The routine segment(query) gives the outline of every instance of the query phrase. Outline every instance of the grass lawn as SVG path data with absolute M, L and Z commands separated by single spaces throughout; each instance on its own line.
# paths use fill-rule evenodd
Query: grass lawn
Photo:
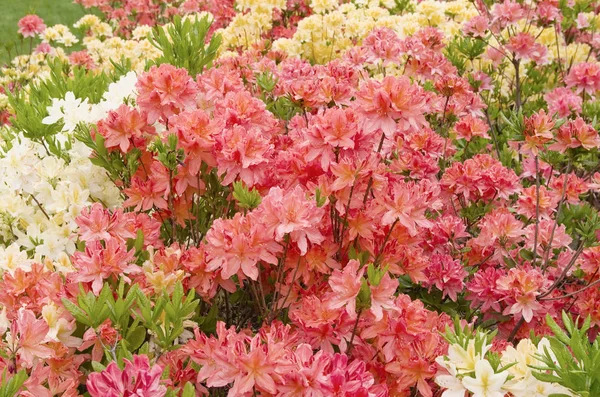
M 18 28 L 17 24 L 20 18 L 29 13 L 34 13 L 43 18 L 47 26 L 53 25 L 59 23 L 70 26 L 86 13 L 79 4 L 74 4 L 72 0 L 0 0 L 0 64 L 6 63 L 9 59 L 8 53 L 4 46 L 10 46 L 12 42 L 18 49 L 20 46 L 20 38 L 17 32 Z M 28 41 L 24 46 L 24 50 L 28 51 L 29 45 Z M 14 46 L 11 50 L 11 56 L 16 55 Z

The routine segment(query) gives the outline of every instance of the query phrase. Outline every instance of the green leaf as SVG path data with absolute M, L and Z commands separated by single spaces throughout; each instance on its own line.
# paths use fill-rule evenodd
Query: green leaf
M 262 200 L 262 198 L 256 189 L 249 190 L 242 182 L 233 182 L 233 196 L 236 200 L 241 208 L 249 209 L 251 210 L 258 207 Z
M 216 328 L 218 309 L 218 305 L 212 305 L 208 313 L 203 319 L 202 326 L 201 324 L 200 328 L 203 332 L 208 334 L 212 334 L 216 332 Z
M 188 17 L 184 19 L 180 16 L 175 16 L 170 24 L 156 27 L 150 40 L 151 43 L 163 53 L 158 59 L 148 63 L 151 65 L 159 65 L 167 63 L 180 68 L 186 68 L 191 76 L 195 77 L 198 74 L 202 73 L 204 69 L 211 66 L 222 41 L 221 35 L 215 34 L 211 37 L 207 47 L 206 45 L 207 37 L 212 22 L 207 15 L 201 19 Z
M 144 239 L 144 235 L 143 230 L 139 229 L 136 236 L 134 247 L 137 253 L 143 249 Z
M 28 376 L 26 370 L 21 370 L 8 379 L 7 369 L 5 369 L 2 374 L 2 377 L 0 387 L 0 397 L 12 397 L 16 396 L 23 386 L 24 382 L 27 380 Z
M 87 313 L 74 303 L 66 298 L 62 298 L 62 302 L 64 306 L 78 322 L 82 324 L 87 326 L 91 326 L 92 322 L 89 318 Z
M 562 330 L 549 314 L 547 314 L 546 317 L 546 321 L 549 327 L 552 331 L 557 339 L 561 341 L 563 343 L 568 345 L 570 341 L 570 339 Z
M 127 345 L 128 349 L 132 352 L 136 350 L 144 343 L 146 336 L 146 328 L 143 326 L 139 326 L 129 332 L 129 334 L 126 339 L 127 341 Z
M 106 368 L 102 363 L 95 361 L 91 361 L 91 365 L 94 371 L 97 372 L 101 372 L 105 370 Z
M 195 389 L 191 382 L 187 382 L 184 387 L 183 390 L 181 397 L 195 397 Z

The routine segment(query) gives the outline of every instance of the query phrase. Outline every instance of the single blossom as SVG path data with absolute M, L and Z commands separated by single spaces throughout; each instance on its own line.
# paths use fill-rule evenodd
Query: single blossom
M 463 378 L 462 382 L 466 389 L 472 393 L 473 393 L 473 397 L 504 397 L 507 393 L 502 389 L 509 375 L 507 371 L 496 374 L 488 361 L 484 359 L 480 359 L 475 365 L 475 378 L 469 377 Z

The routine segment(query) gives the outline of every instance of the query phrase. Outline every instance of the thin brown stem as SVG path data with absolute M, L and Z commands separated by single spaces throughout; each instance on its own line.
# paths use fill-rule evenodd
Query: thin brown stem
M 347 355 L 350 355 L 353 348 L 354 339 L 356 335 L 358 325 L 362 312 L 362 310 L 359 310 L 357 314 L 356 320 L 354 324 L 352 333 L 348 348 Z
M 285 263 L 290 243 L 290 237 L 288 233 L 284 238 L 286 243 L 284 250 L 283 255 L 278 266 L 278 270 L 275 284 L 274 286 L 275 290 L 273 295 L 273 299 L 271 303 L 271 313 L 275 310 L 277 300 L 280 293 L 278 286 L 280 286 L 282 277 L 284 272 Z
M 535 163 L 536 179 L 536 214 L 534 234 L 534 242 L 533 253 L 532 266 L 535 266 L 537 259 L 538 233 L 539 235 L 539 221 L 540 215 L 539 217 L 540 207 L 540 185 L 539 166 L 539 162 L 537 154 L 534 159 Z
M 513 60 L 513 64 L 515 68 L 515 111 L 517 112 L 521 109 L 522 101 L 521 94 L 520 67 L 520 61 L 518 60 Z
M 568 265 L 565 267 L 560 275 L 548 290 L 540 295 L 539 296 L 539 300 L 549 295 L 564 279 L 569 271 L 575 263 L 578 258 L 582 252 L 584 248 L 584 244 L 580 243 L 579 247 L 572 257 Z
M 356 179 L 351 188 L 346 206 L 345 208 L 345 212 L 344 217 L 342 223 L 342 229 L 338 239 L 339 240 L 340 250 L 340 252 L 344 242 L 344 235 L 347 228 L 347 223 L 348 215 L 350 208 L 352 198 L 356 183 Z
M 367 199 L 373 185 L 373 176 L 371 176 L 368 182 L 364 197 L 363 198 L 363 205 L 366 204 Z M 382 133 L 382 134 L 377 151 L 378 154 L 381 150 L 385 139 L 385 133 Z
M 544 261 L 542 267 L 542 272 L 548 267 L 549 263 L 549 259 L 550 253 L 552 249 L 552 244 L 557 226 L 558 226 L 558 219 L 565 201 L 566 195 L 567 180 L 567 176 L 570 170 L 571 163 L 569 162 L 565 176 L 565 179 L 563 183 L 562 191 L 555 218 L 555 222 L 551 231 L 548 244 L 544 253 Z
M 379 263 L 382 255 L 386 244 L 390 237 L 394 228 L 398 222 L 397 218 L 392 224 L 389 231 L 388 231 L 376 257 L 375 256 L 374 265 L 380 264 Z
M 543 298 L 539 300 L 541 301 L 548 301 L 559 300 L 567 298 L 572 297 L 600 283 L 600 279 L 597 280 L 585 286 L 580 289 L 568 294 L 567 294 L 557 297 Z
M 524 317 L 521 317 L 520 319 L 512 330 L 507 339 L 508 342 L 512 342 L 516 335 L 518 331 L 522 326 L 525 321 Z
M 46 211 L 44 209 L 41 204 L 35 197 L 33 194 L 30 194 L 30 195 L 33 200 L 37 205 L 38 207 L 47 219 L 50 220 L 50 218 Z

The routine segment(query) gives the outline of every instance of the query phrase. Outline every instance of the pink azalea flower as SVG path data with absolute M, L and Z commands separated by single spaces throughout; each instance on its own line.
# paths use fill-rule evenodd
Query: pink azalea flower
M 367 61 L 373 63 L 380 62 L 384 66 L 390 63 L 399 61 L 400 47 L 400 40 L 397 34 L 390 28 L 376 28 L 363 40 L 362 44 L 367 50 L 369 55 L 368 56 Z
M 139 147 L 145 147 L 147 141 L 147 137 L 155 134 L 155 128 L 147 124 L 147 116 L 145 112 L 141 112 L 122 103 L 116 110 L 109 112 L 106 118 L 98 123 L 98 131 L 105 139 L 105 144 L 106 148 L 114 148 L 118 147 L 123 153 L 127 153 L 130 146 Z
M 185 111 L 176 116 L 171 117 L 169 121 L 169 128 L 176 133 L 179 140 L 179 145 L 185 150 L 186 158 L 186 164 L 189 168 L 189 174 L 194 176 L 198 174 L 202 161 L 211 166 L 215 166 L 216 164 L 214 156 L 212 152 L 215 142 L 213 134 L 214 132 L 210 125 L 209 115 L 205 112 L 201 110 Z
M 569 148 L 573 148 L 582 147 L 588 150 L 600 147 L 600 137 L 595 129 L 589 124 L 585 122 L 579 115 L 575 120 L 570 120 L 559 128 L 556 138 L 556 143 L 550 145 L 549 149 L 564 152 Z
M 125 281 L 130 281 L 125 274 L 132 274 L 141 273 L 142 269 L 133 263 L 134 257 L 134 250 L 127 251 L 125 243 L 116 239 L 109 239 L 106 243 L 104 248 L 100 241 L 89 242 L 86 247 L 84 252 L 76 252 L 73 256 L 73 265 L 77 268 L 77 272 L 73 274 L 73 282 L 89 282 L 94 293 L 98 295 L 103 286 L 103 281 L 111 276 L 124 277 Z
M 482 15 L 477 15 L 465 23 L 462 30 L 464 34 L 471 36 L 480 38 L 484 38 L 489 28 L 489 19 Z
M 96 67 L 94 60 L 86 50 L 76 51 L 72 52 L 69 56 L 69 61 L 71 65 L 77 66 L 81 66 L 87 69 L 92 69 Z
M 524 215 L 529 218 L 535 218 L 537 213 L 541 219 L 549 219 L 553 214 L 560 199 L 557 195 L 551 194 L 545 186 L 539 186 L 539 194 L 535 185 L 522 190 L 521 194 L 517 203 L 517 212 Z
M 290 240 L 298 245 L 302 256 L 308 251 L 308 243 L 319 244 L 326 238 L 321 233 L 319 229 L 324 213 L 323 208 L 317 208 L 314 200 L 310 200 L 306 198 L 306 194 L 300 186 L 296 186 L 293 190 L 286 192 L 278 187 L 271 188 L 269 192 L 263 199 L 261 204 L 258 209 L 257 216 L 260 216 L 270 233 L 274 233 L 276 241 L 283 242 L 286 235 L 290 235 Z
M 51 357 L 53 352 L 49 347 L 45 346 L 44 342 L 50 328 L 44 319 L 36 319 L 35 314 L 30 310 L 20 309 L 17 314 L 17 318 L 12 330 L 13 335 L 17 337 L 16 342 L 18 348 L 16 352 L 19 356 L 20 360 L 25 367 L 32 367 L 35 359 L 43 359 Z
M 535 41 L 535 37 L 529 33 L 522 32 L 510 37 L 509 42 L 505 47 L 514 53 L 516 59 L 529 60 L 536 62 L 538 64 L 543 64 L 547 63 L 547 57 L 548 49 L 543 45 Z
M 525 16 L 525 8 L 520 4 L 514 1 L 508 0 L 504 0 L 504 3 L 496 3 L 492 8 L 492 23 L 498 25 L 501 29 L 505 27 L 510 24 L 514 24 Z
M 484 121 L 471 115 L 467 115 L 457 123 L 454 127 L 458 137 L 470 141 L 472 138 L 477 136 L 488 139 L 490 138 L 488 134 L 489 127 Z
M 566 86 L 569 88 L 575 88 L 576 93 L 586 92 L 591 95 L 594 95 L 600 88 L 600 65 L 596 63 L 581 62 L 572 66 L 565 80 Z
M 360 262 L 351 259 L 342 271 L 335 269 L 328 282 L 332 291 L 327 302 L 328 306 L 333 309 L 344 307 L 350 316 L 356 316 L 356 300 L 361 288 L 365 267 L 360 268 Z
M 30 14 L 20 19 L 18 23 L 18 31 L 24 38 L 30 37 L 34 37 L 39 34 L 43 33 L 46 28 L 46 26 L 43 21 L 38 15 Z
M 396 222 L 406 227 L 411 236 L 416 235 L 418 231 L 417 227 L 429 228 L 434 225 L 427 218 L 425 212 L 429 209 L 435 209 L 439 204 L 437 196 L 440 193 L 435 191 L 436 187 L 425 182 L 417 183 L 399 181 L 392 186 L 393 190 L 391 196 L 383 199 L 383 206 L 385 211 L 381 219 L 382 225 L 390 225 Z
M 149 71 L 140 75 L 136 86 L 139 93 L 137 99 L 137 103 L 142 111 L 148 112 L 148 122 L 152 124 L 159 119 L 166 121 L 170 117 L 195 106 L 195 102 L 198 91 L 197 85 L 184 68 L 179 69 L 169 64 L 163 64 L 159 66 L 152 66 Z
M 404 76 L 398 78 L 391 76 L 386 76 L 383 81 L 369 80 L 363 85 L 357 95 L 356 105 L 364 117 L 364 127 L 367 132 L 383 131 L 390 138 L 398 127 L 402 130 L 417 129 L 425 125 L 424 113 L 429 110 L 424 91 L 417 84 L 412 84 L 408 78 Z
M 504 302 L 508 305 L 502 314 L 515 314 L 523 317 L 525 321 L 529 323 L 533 318 L 534 314 L 543 310 L 543 306 L 537 301 L 537 298 L 547 286 L 547 280 L 542 274 L 540 268 L 531 268 L 529 265 L 510 269 L 505 277 L 502 277 L 497 280 L 497 289 L 505 294 Z
M 88 378 L 86 385 L 89 393 L 93 397 L 162 397 L 166 394 L 167 388 L 160 384 L 163 368 L 158 365 L 151 366 L 147 356 L 143 355 L 135 355 L 132 361 L 125 359 L 125 367 L 122 371 L 115 362 L 111 362 L 104 371 L 100 372 L 91 373 Z
M 252 391 L 254 387 L 270 394 L 277 394 L 277 388 L 273 376 L 273 372 L 275 372 L 275 363 L 270 360 L 266 348 L 262 345 L 258 335 L 251 340 L 249 352 L 238 357 L 240 370 L 239 375 L 235 378 L 234 383 L 228 394 L 229 397 L 241 396 Z
M 394 303 L 395 293 L 399 285 L 399 281 L 390 277 L 389 273 L 386 273 L 381 280 L 379 284 L 375 286 L 373 285 L 370 286 L 371 294 L 371 305 L 370 310 L 378 321 L 382 319 L 383 315 L 383 309 L 388 310 L 397 310 Z
M 454 259 L 450 255 L 435 254 L 430 258 L 431 262 L 429 266 L 426 270 L 426 274 L 428 278 L 426 284 L 430 290 L 433 285 L 439 290 L 442 291 L 442 298 L 448 296 L 451 300 L 456 301 L 458 293 L 462 292 L 464 288 L 464 281 L 468 275 L 468 273 L 459 261 Z
M 229 185 L 239 177 L 247 186 L 252 187 L 263 182 L 273 147 L 268 138 L 261 129 L 254 127 L 246 128 L 239 125 L 235 125 L 231 128 L 227 128 L 220 134 L 215 137 L 216 142 L 215 147 L 215 156 L 219 174 L 224 176 L 223 185 Z
M 79 228 L 79 236 L 80 240 L 88 242 L 100 240 L 108 240 L 112 238 L 120 239 L 123 241 L 136 236 L 126 225 L 130 216 L 125 214 L 119 209 L 113 212 L 112 214 L 99 203 L 95 203 L 90 207 L 82 209 L 80 215 L 74 220 Z
M 261 217 L 254 212 L 246 216 L 238 213 L 231 219 L 216 219 L 206 236 L 207 262 L 207 271 L 221 269 L 221 275 L 224 279 L 228 279 L 237 274 L 241 279 L 247 277 L 253 280 L 258 280 L 259 269 L 258 265 L 260 261 L 273 265 L 279 263 L 276 255 L 282 251 L 281 245 L 275 242 L 273 234 L 260 221 Z
M 572 90 L 564 87 L 558 87 L 544 95 L 544 99 L 548 104 L 548 110 L 550 115 L 557 114 L 558 117 L 565 118 L 569 116 L 573 113 L 578 114 L 582 111 L 582 99 L 579 95 L 574 94 Z

